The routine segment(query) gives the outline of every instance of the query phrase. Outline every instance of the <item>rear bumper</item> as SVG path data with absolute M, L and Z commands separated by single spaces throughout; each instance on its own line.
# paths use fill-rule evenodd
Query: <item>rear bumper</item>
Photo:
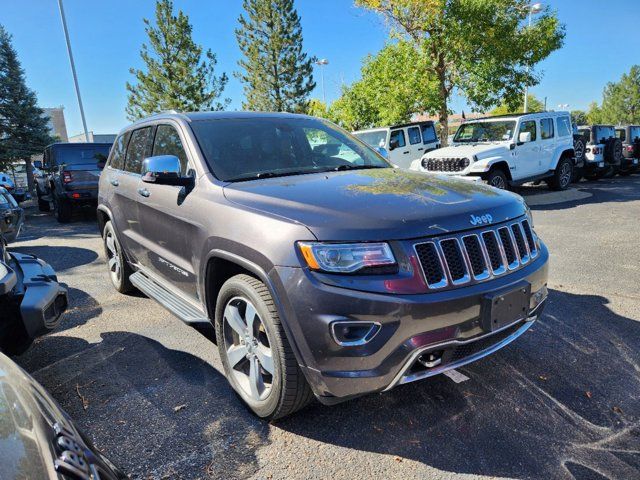
M 427 377 L 476 360 L 503 347 L 525 332 L 541 313 L 545 302 L 548 271 L 548 252 L 543 245 L 538 257 L 527 266 L 506 276 L 470 286 L 436 293 L 408 295 L 376 294 L 335 287 L 318 282 L 308 271 L 299 268 L 277 267 L 274 281 L 292 342 L 301 360 L 301 365 L 314 392 L 322 403 L 332 404 L 367 393 L 387 390 L 401 384 Z M 486 295 L 511 289 L 524 283 L 531 285 L 530 311 L 522 318 L 500 331 L 488 333 L 482 326 L 481 309 Z M 341 346 L 332 337 L 331 326 L 334 321 L 365 322 L 377 322 L 380 326 L 378 333 L 365 345 Z M 422 354 L 438 350 L 439 362 L 431 368 L 414 369 L 417 360 Z
M 13 253 L 14 264 L 18 266 L 19 272 L 17 272 L 19 280 L 16 289 L 22 296 L 19 309 L 22 323 L 29 338 L 34 338 L 48 333 L 58 325 L 62 314 L 68 306 L 67 290 L 58 283 L 55 272 L 50 265 L 34 256 L 22 254 Z
M 97 207 L 97 189 L 90 189 L 86 190 L 80 189 L 75 190 L 65 190 L 61 196 L 67 201 L 71 203 L 75 206 L 90 206 Z

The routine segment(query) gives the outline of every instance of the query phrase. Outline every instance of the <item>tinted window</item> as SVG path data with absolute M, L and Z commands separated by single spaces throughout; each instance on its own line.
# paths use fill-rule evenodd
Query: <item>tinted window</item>
M 397 147 L 404 147 L 406 144 L 405 138 L 403 130 L 395 130 L 391 132 L 390 141 L 390 146 L 392 142 L 393 143 L 397 142 Z
M 615 133 L 617 138 L 624 142 L 626 138 L 626 133 L 624 129 L 616 129 Z
M 140 173 L 143 160 L 150 155 L 151 147 L 151 141 L 152 127 L 146 127 L 134 131 L 132 134 L 128 145 L 125 164 L 125 170 L 134 173 Z
M 536 141 L 537 137 L 536 132 L 536 122 L 534 121 L 525 121 L 521 123 L 519 133 L 522 133 L 527 132 L 531 133 L 531 141 Z M 519 140 L 519 135 L 518 137 L 518 142 Z
M 541 139 L 550 139 L 554 137 L 554 132 L 553 119 L 549 118 L 540 120 Z
M 558 117 L 557 119 L 558 135 L 561 137 L 568 136 L 572 134 L 572 126 L 569 117 Z
M 194 134 L 208 164 L 218 179 L 229 181 L 237 181 L 276 176 L 298 175 L 352 168 L 387 168 L 391 166 L 369 148 L 333 124 L 317 119 L 274 117 L 254 117 L 245 119 L 241 118 L 220 120 L 198 120 L 191 123 Z
M 110 149 L 110 145 L 83 145 L 66 144 L 62 145 L 57 145 L 52 148 L 52 157 L 55 165 L 60 165 L 65 164 L 70 165 L 91 164 L 95 164 L 99 162 L 105 162 L 109 155 Z
M 187 157 L 178 133 L 176 129 L 169 125 L 159 125 L 156 131 L 153 149 L 153 156 L 160 155 L 175 155 L 180 161 L 182 174 L 186 174 L 188 169 Z
M 129 132 L 126 133 L 118 137 L 115 142 L 112 148 L 109 162 L 109 166 L 115 169 L 122 170 L 124 167 L 124 163 L 126 151 L 127 141 L 129 137 Z
M 409 127 L 407 131 L 409 139 L 410 144 L 414 145 L 417 144 L 421 142 L 420 131 L 419 127 Z
M 422 125 L 422 131 L 423 143 L 425 144 L 432 143 L 437 141 L 437 138 L 434 126 L 432 125 Z

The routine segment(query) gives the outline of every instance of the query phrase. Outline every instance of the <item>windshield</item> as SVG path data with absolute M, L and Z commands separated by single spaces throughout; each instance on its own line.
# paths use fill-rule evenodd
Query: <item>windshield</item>
M 485 122 L 475 122 L 465 123 L 460 126 L 454 137 L 454 142 L 488 142 L 507 141 L 512 139 L 516 123 L 515 121 L 487 121 Z
M 615 137 L 615 131 L 613 126 L 595 126 L 595 134 L 597 142 L 602 142 L 609 138 Z
M 80 164 L 88 164 L 101 162 L 105 162 L 109 154 L 110 145 L 84 145 L 80 146 L 70 145 L 57 145 L 52 152 L 55 160 L 55 164 L 60 165 L 65 164 L 69 165 Z
M 387 144 L 387 130 L 377 130 L 379 131 L 359 132 L 355 132 L 354 135 L 359 139 L 368 145 L 374 148 L 383 147 Z
M 216 177 L 224 181 L 237 181 L 261 178 L 363 168 L 387 168 L 391 166 L 379 155 L 347 133 L 334 125 L 318 119 L 299 118 L 255 117 L 250 118 L 200 120 L 193 121 L 191 125 L 205 158 Z

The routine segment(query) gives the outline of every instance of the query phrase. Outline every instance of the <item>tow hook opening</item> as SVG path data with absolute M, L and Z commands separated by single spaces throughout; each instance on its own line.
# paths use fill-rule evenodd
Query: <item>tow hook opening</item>
M 418 357 L 418 363 L 422 366 L 428 369 L 433 368 L 441 364 L 442 362 L 443 350 L 438 350 L 440 351 L 428 352 L 423 354 Z

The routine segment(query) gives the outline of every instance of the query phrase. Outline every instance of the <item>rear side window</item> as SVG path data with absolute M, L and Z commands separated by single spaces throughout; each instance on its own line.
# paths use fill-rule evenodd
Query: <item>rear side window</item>
M 549 118 L 547 118 L 540 120 L 541 139 L 550 139 L 554 137 L 554 132 L 553 119 Z
M 409 127 L 407 131 L 409 139 L 410 144 L 413 145 L 417 144 L 421 142 L 420 131 L 419 127 Z
M 162 155 L 175 155 L 180 161 L 181 167 L 181 171 L 183 175 L 187 173 L 188 166 L 187 157 L 178 133 L 174 127 L 169 125 L 161 125 L 157 127 L 153 149 L 153 156 Z
M 557 119 L 558 135 L 561 137 L 572 135 L 572 128 L 571 123 L 569 117 L 558 117 Z
M 437 141 L 437 138 L 434 126 L 432 125 L 422 125 L 422 132 L 423 144 L 427 144 L 432 143 Z
M 119 136 L 114 143 L 109 161 L 109 166 L 114 169 L 123 170 L 126 152 L 127 141 L 130 135 L 128 131 L 124 134 Z
M 134 173 L 140 173 L 143 160 L 151 155 L 151 141 L 152 127 L 146 127 L 134 131 L 131 136 L 127 149 L 125 164 L 125 170 Z
M 395 130 L 391 132 L 390 141 L 390 146 L 392 142 L 393 143 L 397 142 L 397 147 L 404 147 L 406 144 L 406 142 L 403 130 Z
M 536 141 L 537 137 L 536 132 L 536 122 L 532 120 L 528 121 L 524 121 L 521 123 L 519 132 L 522 133 L 528 132 L 531 133 L 531 142 Z M 518 137 L 518 142 L 519 140 L 519 135 Z

